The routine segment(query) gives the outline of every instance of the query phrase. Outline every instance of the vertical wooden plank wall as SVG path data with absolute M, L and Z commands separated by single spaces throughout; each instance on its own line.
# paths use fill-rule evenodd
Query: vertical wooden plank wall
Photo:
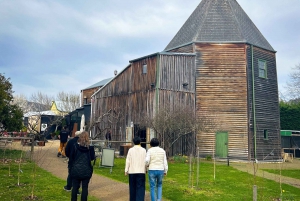
M 155 92 L 155 88 L 151 87 L 151 83 L 155 83 L 156 60 L 156 56 L 151 56 L 138 61 L 133 62 L 132 64 L 125 69 L 114 79 L 100 90 L 95 96 L 95 102 L 94 106 L 95 112 L 95 117 L 98 117 L 102 115 L 110 109 L 115 109 L 121 112 L 124 118 L 116 127 L 120 127 L 125 131 L 126 127 L 130 126 L 130 122 L 138 123 L 140 119 L 141 115 L 146 113 L 153 114 L 153 104 Z M 147 64 L 147 73 L 143 74 L 142 69 L 143 64 Z M 99 125 L 103 127 L 106 125 Z
M 210 131 L 199 133 L 197 136 L 198 145 L 202 156 L 213 155 L 215 147 L 215 136 L 217 131 L 223 131 L 228 132 L 228 153 L 229 157 L 243 159 L 247 159 L 248 155 L 248 140 L 247 85 L 246 62 L 246 50 L 244 44 L 195 44 L 195 50 L 197 53 L 197 58 L 196 69 L 197 73 L 196 84 L 196 107 L 198 117 L 206 116 L 215 119 L 216 124 L 208 125 Z
M 143 114 L 154 115 L 156 101 L 160 107 L 167 107 L 165 106 L 177 107 L 181 105 L 188 105 L 193 108 L 195 108 L 195 54 L 160 54 L 134 61 L 114 79 L 100 90 L 95 96 L 94 110 L 96 118 L 100 116 L 110 109 L 116 109 L 121 110 L 124 115 L 125 120 L 116 126 L 123 128 L 124 129 L 131 124 L 130 123 L 138 124 Z M 142 74 L 142 68 L 144 64 L 147 64 L 147 74 Z M 156 69 L 159 68 L 159 73 L 157 78 Z M 184 87 L 183 83 L 187 83 L 188 85 Z M 157 59 L 159 59 L 158 63 L 157 65 Z
M 193 110 L 195 110 L 195 55 L 160 55 L 160 62 L 159 66 L 160 74 L 160 78 L 159 103 L 160 107 L 170 107 L 171 110 L 177 107 L 184 107 L 188 106 Z M 192 143 L 188 135 L 179 139 L 173 146 L 170 155 L 183 154 L 187 155 L 191 153 L 191 146 L 187 143 Z M 184 86 L 183 83 L 187 83 L 189 85 Z M 189 138 L 189 140 L 186 139 Z

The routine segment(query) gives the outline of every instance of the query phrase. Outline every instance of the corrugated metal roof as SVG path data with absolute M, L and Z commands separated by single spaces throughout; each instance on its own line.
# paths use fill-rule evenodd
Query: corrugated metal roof
M 236 0 L 202 0 L 201 2 L 165 49 L 167 51 L 190 43 L 197 42 L 220 43 L 239 43 L 237 42 L 248 43 L 274 52 L 274 50 L 255 25 L 237 2 Z
M 36 116 L 43 115 L 51 115 L 56 116 L 57 115 L 54 111 L 48 110 L 49 111 L 34 112 L 29 112 L 25 114 L 24 113 L 24 117 Z
M 97 87 L 102 87 L 103 86 L 110 81 L 113 77 L 109 78 L 108 78 L 100 81 L 84 89 L 81 90 L 84 90 L 89 89 Z
M 145 58 L 151 57 L 159 55 L 196 55 L 193 53 L 181 53 L 173 52 L 169 52 L 161 51 L 163 52 L 159 52 L 151 54 L 146 56 L 140 57 L 136 59 L 130 60 L 129 62 L 131 63 L 136 61 L 141 60 Z

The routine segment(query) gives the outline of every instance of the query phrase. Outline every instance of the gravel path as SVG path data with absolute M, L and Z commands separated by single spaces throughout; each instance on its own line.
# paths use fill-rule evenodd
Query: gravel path
M 129 200 L 129 188 L 128 184 L 123 183 L 95 174 L 93 174 L 92 178 L 89 185 L 89 194 L 97 198 L 102 201 L 124 201 Z M 67 178 L 67 163 L 65 159 L 56 156 L 59 145 L 59 140 L 49 140 L 44 147 L 35 147 L 35 158 L 37 158 L 39 166 L 44 169 L 50 172 L 60 178 L 65 179 Z M 149 192 L 146 192 L 146 201 L 150 199 Z

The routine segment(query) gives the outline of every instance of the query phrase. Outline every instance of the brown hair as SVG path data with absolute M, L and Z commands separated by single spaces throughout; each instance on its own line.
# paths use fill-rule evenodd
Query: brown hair
M 89 135 L 87 131 L 83 131 L 79 136 L 78 141 L 78 143 L 80 146 L 89 147 Z

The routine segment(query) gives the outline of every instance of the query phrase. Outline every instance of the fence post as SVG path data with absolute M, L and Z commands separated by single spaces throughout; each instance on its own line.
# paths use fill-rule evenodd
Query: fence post
M 229 160 L 229 156 L 227 156 L 227 165 L 228 167 L 230 163 Z
M 192 181 L 192 154 L 190 154 L 189 161 L 189 185 L 192 189 L 192 184 L 193 186 Z
M 31 152 L 30 156 L 31 160 L 33 160 L 34 146 L 34 141 L 35 137 L 33 135 L 31 145 Z
M 257 201 L 257 186 L 255 185 L 253 185 L 253 201 Z
M 199 156 L 199 147 L 197 147 L 197 187 L 198 189 L 199 181 L 199 167 L 200 169 L 199 165 L 200 167 L 199 159 L 200 161 Z

